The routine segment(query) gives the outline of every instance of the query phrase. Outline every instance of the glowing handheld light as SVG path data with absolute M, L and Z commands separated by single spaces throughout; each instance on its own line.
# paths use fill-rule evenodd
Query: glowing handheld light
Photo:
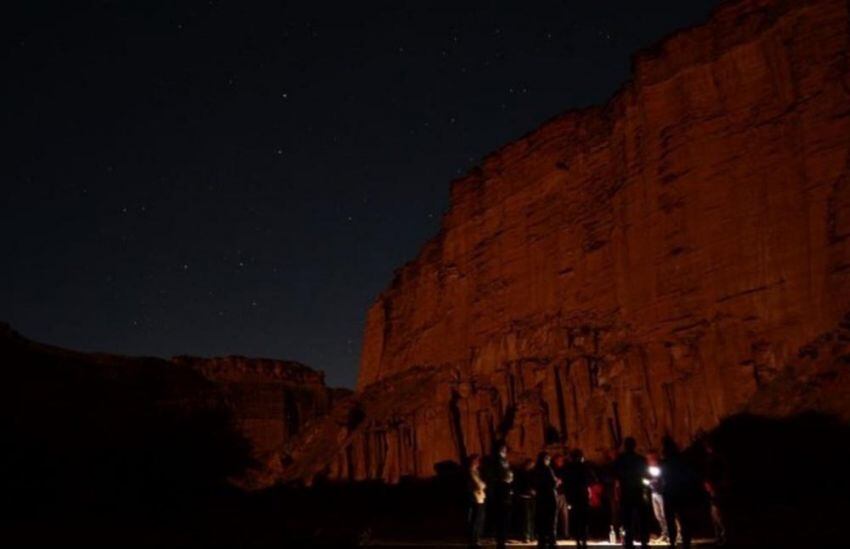
M 648 468 L 649 474 L 653 477 L 659 477 L 661 473 L 660 467 L 656 466 L 651 466 Z

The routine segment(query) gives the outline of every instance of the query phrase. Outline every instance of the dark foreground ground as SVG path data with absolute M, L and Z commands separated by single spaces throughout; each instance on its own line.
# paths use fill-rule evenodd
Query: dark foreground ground
M 44 493 L 11 501 L 0 521 L 0 537 L 6 546 L 30 545 L 145 546 L 162 544 L 173 546 L 263 546 L 296 547 L 308 545 L 461 546 L 463 538 L 463 482 L 451 474 L 442 474 L 429 481 L 406 481 L 395 486 L 367 483 L 340 485 L 320 482 L 312 487 L 282 487 L 248 495 L 229 488 L 194 485 L 188 493 L 173 489 L 157 494 L 132 483 L 139 496 L 114 489 L 109 500 L 102 498 L 105 487 L 92 483 L 85 499 L 78 493 L 53 493 L 50 506 Z M 850 434 L 846 425 L 828 417 L 807 415 L 781 420 L 742 416 L 727 420 L 714 434 L 718 450 L 726 454 L 732 491 L 725 506 L 732 545 L 820 547 L 845 545 L 849 507 Z M 46 489 L 37 479 L 14 475 L 8 470 L 8 486 L 31 485 Z M 67 485 L 79 490 L 91 472 L 81 468 L 82 479 Z M 697 532 L 700 538 L 711 537 L 706 519 Z M 15 490 L 4 490 L 3 495 L 10 499 Z M 168 482 L 179 482 L 179 477 L 167 476 Z
M 37 469 L 18 462 L 3 471 L 6 476 L 2 493 L 6 510 L 0 518 L 0 537 L 6 546 L 32 545 L 141 546 L 231 546 L 378 545 L 457 546 L 463 542 L 464 482 L 452 474 L 442 474 L 429 481 L 405 481 L 395 486 L 367 483 L 341 485 L 321 482 L 311 487 L 281 487 L 253 494 L 242 493 L 198 472 L 218 468 L 177 460 L 195 473 L 188 485 L 165 456 L 160 456 L 163 470 L 149 463 L 144 483 L 138 480 L 139 470 L 110 468 L 104 473 L 100 461 L 105 455 L 88 462 L 74 461 L 72 467 L 60 467 L 48 459 L 39 460 Z M 714 434 L 718 450 L 727 456 L 731 491 L 726 506 L 731 542 L 738 546 L 754 545 L 811 547 L 843 545 L 846 539 L 847 519 L 850 515 L 850 459 L 848 426 L 828 417 L 807 415 L 781 420 L 742 416 L 727 420 Z M 711 537 L 706 519 L 699 526 L 699 537 Z M 161 448 L 162 452 L 178 451 L 183 445 Z M 124 464 L 139 466 L 133 461 L 123 460 Z
M 464 540 L 459 539 L 455 540 L 433 541 L 432 542 L 420 541 L 378 540 L 374 541 L 372 546 L 385 547 L 431 547 L 435 548 L 442 547 L 467 547 L 467 543 Z M 590 541 L 588 545 L 594 547 L 621 547 L 621 544 L 613 544 L 601 540 L 599 541 Z M 523 543 L 516 541 L 509 541 L 507 546 L 517 548 L 529 548 L 536 547 L 536 543 Z M 693 542 L 692 546 L 703 548 L 714 547 L 714 543 L 710 540 L 701 539 Z M 576 547 L 575 541 L 570 540 L 562 540 L 558 542 L 558 547 Z M 483 543 L 483 547 L 495 547 L 494 540 L 490 540 Z M 666 547 L 666 545 L 659 543 L 651 543 L 650 546 L 655 547 Z

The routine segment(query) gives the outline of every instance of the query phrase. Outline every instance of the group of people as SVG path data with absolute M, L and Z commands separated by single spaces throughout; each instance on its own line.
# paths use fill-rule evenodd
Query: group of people
M 470 506 L 468 519 L 470 546 L 479 548 L 485 525 L 489 525 L 499 547 L 504 547 L 510 535 L 528 543 L 536 539 L 537 547 L 554 547 L 558 538 L 573 538 L 578 547 L 586 547 L 591 529 L 600 534 L 607 528 L 609 541 L 631 548 L 637 540 L 644 548 L 649 542 L 653 514 L 660 532 L 659 541 L 674 546 L 690 547 L 696 515 L 708 501 L 717 544 L 723 544 L 726 535 L 721 508 L 721 496 L 724 487 L 722 462 L 709 444 L 705 444 L 705 469 L 701 475 L 683 458 L 675 442 L 669 436 L 663 440 L 661 453 L 651 451 L 645 456 L 637 452 L 635 438 L 624 438 L 620 454 L 595 468 L 587 463 L 581 449 L 573 449 L 565 455 L 541 452 L 535 461 L 527 458 L 515 472 L 508 461 L 508 446 L 498 443 L 492 456 L 486 460 L 477 454 L 469 457 Z

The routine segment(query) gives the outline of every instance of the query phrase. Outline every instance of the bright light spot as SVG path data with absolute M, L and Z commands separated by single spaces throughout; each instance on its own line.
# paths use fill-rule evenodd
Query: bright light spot
M 656 466 L 650 466 L 648 470 L 649 470 L 650 475 L 654 477 L 659 477 L 661 473 L 660 467 Z

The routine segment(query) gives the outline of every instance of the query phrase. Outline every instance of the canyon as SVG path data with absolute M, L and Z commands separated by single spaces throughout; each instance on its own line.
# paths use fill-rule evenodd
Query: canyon
M 679 32 L 633 57 L 633 77 L 605 105 L 567 112 L 483 159 L 479 166 L 451 184 L 450 204 L 439 231 L 396 276 L 368 310 L 357 389 L 288 443 L 279 480 L 385 480 L 433 476 L 441 464 L 460 463 L 471 453 L 488 453 L 495 440 L 506 440 L 515 459 L 532 456 L 542 449 L 582 448 L 592 459 L 602 459 L 633 435 L 643 450 L 657 446 L 665 434 L 686 445 L 733 414 L 746 411 L 779 416 L 812 409 L 850 419 L 847 401 L 850 334 L 850 6 L 845 0 L 738 0 L 721 5 L 706 24 Z
M 93 466 L 113 454 L 145 472 L 153 466 L 165 487 L 181 483 L 203 463 L 205 475 L 251 489 L 292 482 L 381 480 L 393 484 L 406 477 L 428 478 L 506 440 L 515 462 L 545 449 L 558 452 L 579 446 L 591 460 L 605 460 L 631 435 L 645 452 L 669 434 L 685 446 L 741 411 L 781 418 L 812 410 L 850 421 L 850 123 L 850 5 L 844 0 L 735 0 L 719 7 L 706 24 L 676 33 L 634 57 L 632 78 L 605 105 L 566 112 L 484 158 L 478 167 L 451 183 L 450 203 L 439 232 L 394 277 L 367 312 L 356 391 L 328 388 L 321 373 L 296 362 L 238 357 L 164 359 L 75 352 L 30 341 L 0 325 L 0 352 L 7 377 L 4 419 L 17 445 L 6 466 L 36 476 L 55 455 L 70 465 L 60 476 L 74 477 L 79 466 L 93 475 L 107 474 Z
M 183 465 L 203 470 L 202 462 L 219 463 L 222 467 L 214 478 L 225 472 L 231 483 L 247 488 L 266 486 L 279 475 L 283 447 L 312 420 L 326 415 L 336 401 L 351 393 L 347 390 L 327 388 L 322 373 L 295 362 L 234 356 L 211 358 L 181 356 L 170 359 L 79 352 L 32 342 L 5 325 L 0 325 L 0 357 L 3 363 L 7 388 L 3 401 L 7 432 L 16 445 L 15 469 L 35 467 L 39 460 L 72 455 L 84 470 L 94 466 L 110 469 L 103 456 L 118 460 L 158 461 L 159 475 L 176 475 Z M 192 456 L 189 463 L 181 463 L 180 453 Z

